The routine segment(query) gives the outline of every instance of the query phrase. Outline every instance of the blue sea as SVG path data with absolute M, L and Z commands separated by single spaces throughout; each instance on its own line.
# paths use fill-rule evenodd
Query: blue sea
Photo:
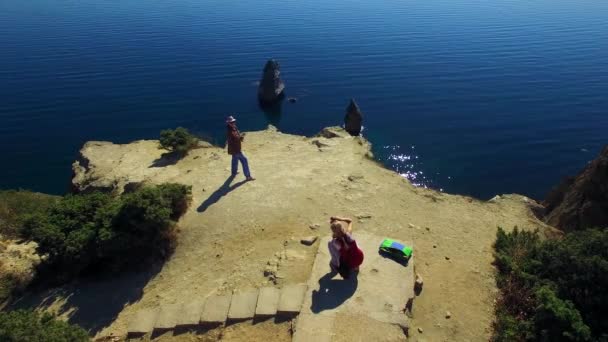
M 225 115 L 236 114 L 241 130 L 259 130 L 271 123 L 286 133 L 315 135 L 322 127 L 341 124 L 350 98 L 355 98 L 364 113 L 364 136 L 372 142 L 376 158 L 418 185 L 485 199 L 501 193 L 521 193 L 540 200 L 563 176 L 575 174 L 608 142 L 608 0 L 255 0 L 0 0 L 0 188 L 23 188 L 59 194 L 68 190 L 71 164 L 85 140 L 107 140 L 118 142 L 156 138 L 161 129 L 182 126 L 203 137 L 222 143 Z M 255 89 L 265 62 L 272 57 L 280 61 L 287 97 L 297 97 L 297 103 L 283 103 L 279 112 L 266 113 L 257 106 Z

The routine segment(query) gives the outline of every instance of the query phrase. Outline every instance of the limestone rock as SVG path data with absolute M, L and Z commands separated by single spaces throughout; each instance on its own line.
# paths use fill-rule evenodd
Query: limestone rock
M 315 243 L 318 238 L 317 236 L 309 236 L 302 238 L 300 242 L 305 245 L 309 246 Z
M 91 163 L 87 152 L 92 148 L 114 145 L 110 142 L 90 141 L 85 144 L 79 152 L 79 154 L 76 160 L 72 165 L 72 192 L 79 193 L 96 192 L 94 191 L 106 192 L 110 192 L 114 190 L 116 186 L 115 181 L 111 179 L 97 176 L 95 173 L 95 167 Z
M 361 112 L 359 107 L 353 98 L 346 109 L 346 114 L 344 120 L 345 124 L 345 128 L 348 133 L 354 136 L 358 136 L 360 134 L 362 127 L 363 114 Z
M 549 224 L 565 231 L 572 231 L 592 227 L 608 227 L 608 146 L 605 146 L 599 156 L 585 167 L 576 177 L 569 177 L 553 190 L 549 194 L 543 204 L 545 208 L 544 220 Z
M 158 147 L 158 141 L 139 140 L 128 144 L 117 144 L 101 141 L 89 141 L 82 147 L 76 160 L 72 165 L 72 172 L 71 191 L 75 193 L 106 192 L 121 194 L 127 185 L 131 190 L 145 182 L 147 177 L 158 172 L 159 167 L 148 167 L 157 159 L 162 158 L 162 152 Z M 145 164 L 145 168 L 138 168 Z
M 416 277 L 415 281 L 414 290 L 416 294 L 420 294 L 421 290 L 422 292 L 423 285 L 423 281 L 422 277 L 418 274 L 416 272 Z
M 284 95 L 284 89 L 285 87 L 283 82 L 280 78 L 280 64 L 273 59 L 269 59 L 264 68 L 262 76 L 258 89 L 258 98 L 262 104 L 273 104 L 281 100 Z

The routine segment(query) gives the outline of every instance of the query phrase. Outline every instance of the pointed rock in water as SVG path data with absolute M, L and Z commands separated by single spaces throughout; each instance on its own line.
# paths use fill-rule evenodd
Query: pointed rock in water
M 273 59 L 269 59 L 264 68 L 262 78 L 258 87 L 258 98 L 262 104 L 273 104 L 281 100 L 284 96 L 283 92 L 285 87 L 283 82 L 280 78 L 280 64 Z
M 350 103 L 346 109 L 346 115 L 344 120 L 345 122 L 345 130 L 354 136 L 358 136 L 360 133 L 362 128 L 362 124 L 363 116 L 358 105 L 356 103 L 354 99 L 351 99 Z

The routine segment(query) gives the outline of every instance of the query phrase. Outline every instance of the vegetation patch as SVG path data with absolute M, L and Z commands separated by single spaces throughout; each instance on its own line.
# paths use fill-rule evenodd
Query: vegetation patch
M 608 301 L 608 292 L 604 290 L 608 287 L 608 229 L 590 229 L 568 233 L 562 238 L 557 239 L 541 240 L 537 232 L 522 231 L 515 228 L 510 234 L 499 228 L 495 245 L 495 264 L 498 270 L 497 284 L 501 292 L 496 308 L 496 319 L 492 341 L 608 341 L 608 312 L 604 309 Z
M 163 130 L 161 131 L 159 140 L 160 144 L 160 148 L 167 150 L 170 152 L 175 154 L 180 157 L 186 156 L 188 152 L 197 146 L 199 139 L 193 135 L 185 128 L 181 127 L 177 127 L 176 129 L 170 130 L 172 129 Z
M 144 186 L 134 191 L 117 197 L 101 192 L 88 194 L 68 195 L 62 198 L 44 211 L 33 214 L 24 219 L 23 234 L 38 244 L 38 253 L 47 256 L 42 265 L 49 268 L 53 274 L 63 276 L 74 276 L 89 270 L 97 270 L 101 268 L 121 269 L 134 265 L 151 258 L 164 258 L 173 251 L 176 241 L 174 229 L 175 222 L 186 210 L 191 200 L 191 187 L 179 184 L 163 184 L 156 186 Z
M 79 327 L 56 319 L 52 316 L 48 314 L 40 314 L 36 312 L 27 310 L 19 310 L 8 312 L 0 312 L 0 341 L 7 342 L 32 342 L 36 341 L 55 342 L 81 342 L 89 341 L 89 337 L 86 331 Z
M 5 190 L 0 192 L 0 234 L 6 238 L 16 238 L 20 236 L 20 230 L 23 225 L 23 221 L 24 217 L 30 214 L 43 212 L 47 209 L 61 197 L 55 196 L 23 190 Z

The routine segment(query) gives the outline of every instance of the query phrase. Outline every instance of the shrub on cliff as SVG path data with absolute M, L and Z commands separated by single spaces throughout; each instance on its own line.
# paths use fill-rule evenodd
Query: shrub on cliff
M 45 210 L 56 201 L 60 197 L 23 190 L 5 190 L 0 192 L 0 233 L 6 237 L 17 238 L 20 236 L 24 217 L 32 213 L 41 212 Z
M 28 237 L 38 243 L 38 251 L 47 256 L 45 264 L 58 272 L 73 275 L 97 266 L 109 266 L 120 269 L 150 257 L 164 257 L 171 252 L 175 244 L 174 223 L 184 212 L 190 200 L 191 187 L 178 184 L 164 184 L 157 186 L 145 186 L 131 193 L 116 197 L 103 193 L 68 195 L 63 198 L 45 212 L 32 215 L 25 221 L 24 230 Z
M 89 341 L 89 336 L 85 330 L 77 326 L 55 319 L 50 314 L 40 314 L 32 311 L 20 310 L 7 312 L 0 312 L 0 341 L 7 342 L 32 342 L 36 341 L 55 342 L 84 342 Z
M 608 340 L 608 314 L 603 308 L 608 302 L 608 294 L 604 291 L 608 285 L 608 230 L 590 229 L 568 233 L 562 238 L 543 241 L 539 238 L 538 233 L 521 231 L 516 228 L 510 234 L 499 228 L 495 245 L 496 254 L 495 263 L 498 270 L 497 283 L 501 293 L 496 309 L 497 318 L 495 325 L 494 341 L 571 341 Z
M 180 156 L 184 156 L 192 149 L 198 145 L 198 139 L 193 135 L 185 128 L 181 127 L 177 127 L 177 128 L 173 130 L 169 129 L 160 131 L 160 147 L 169 151 L 175 153 Z

